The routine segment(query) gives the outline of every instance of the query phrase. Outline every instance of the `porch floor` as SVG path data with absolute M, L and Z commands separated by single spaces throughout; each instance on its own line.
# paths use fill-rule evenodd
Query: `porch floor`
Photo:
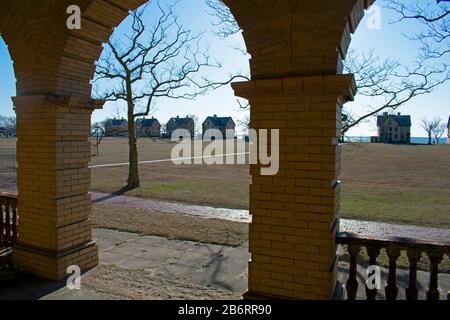
M 102 229 L 95 229 L 94 234 L 99 244 L 101 265 L 82 276 L 81 290 L 68 290 L 64 283 L 54 283 L 22 275 L 13 280 L 3 280 L 0 289 L 0 300 L 17 299 L 80 300 L 141 299 L 239 299 L 247 288 L 247 262 L 249 258 L 248 247 L 245 245 L 237 248 L 183 241 L 170 240 Z M 424 299 L 428 281 L 428 273 L 418 271 L 418 287 L 421 292 L 420 298 Z M 450 289 L 450 274 L 440 274 L 440 289 L 443 300 Z M 357 297 L 362 300 L 365 296 L 364 290 L 365 268 L 358 266 L 358 279 L 360 284 Z M 347 280 L 348 263 L 341 261 L 339 265 L 339 278 L 342 284 Z M 408 271 L 398 270 L 398 283 L 400 288 L 406 288 L 408 281 Z M 399 289 L 399 299 L 404 299 L 404 289 Z M 384 293 L 381 289 L 378 299 L 384 299 Z M 383 282 L 387 272 L 383 269 Z

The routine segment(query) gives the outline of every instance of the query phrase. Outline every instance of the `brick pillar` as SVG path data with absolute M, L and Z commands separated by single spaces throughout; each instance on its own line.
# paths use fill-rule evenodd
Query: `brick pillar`
M 46 279 L 59 280 L 65 277 L 67 266 L 78 265 L 84 272 L 98 264 L 98 247 L 92 239 L 92 229 L 90 219 L 91 201 L 89 192 L 90 184 L 90 172 L 88 165 L 90 158 L 90 119 L 95 101 L 74 97 L 43 96 L 24 96 L 13 98 L 17 117 L 17 132 L 18 136 L 17 151 L 18 170 L 17 179 L 19 195 L 18 201 L 19 223 L 19 243 L 15 248 L 13 258 L 15 267 L 22 271 L 32 273 Z
M 342 104 L 353 98 L 355 87 L 353 77 L 344 75 L 293 77 L 281 79 L 269 79 L 233 84 L 236 94 L 249 100 L 251 107 L 251 127 L 255 129 L 280 129 L 280 172 L 274 176 L 261 176 L 259 165 L 251 165 L 252 183 L 250 190 L 250 210 L 253 221 L 250 227 L 250 250 L 252 257 L 249 266 L 249 287 L 248 298 L 269 297 L 292 299 L 332 299 L 335 290 L 337 273 L 335 236 L 338 224 L 340 187 L 338 177 L 340 170 L 340 148 L 338 144 L 338 137 L 340 133 Z

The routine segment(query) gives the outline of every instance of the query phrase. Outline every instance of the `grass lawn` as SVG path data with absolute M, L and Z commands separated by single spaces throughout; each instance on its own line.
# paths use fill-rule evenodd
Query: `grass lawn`
M 448 167 L 450 159 L 450 146 L 446 145 L 437 146 L 364 144 L 362 145 L 346 145 L 342 147 L 342 198 L 341 215 L 347 218 L 450 228 L 450 171 Z M 141 165 L 142 187 L 129 193 L 131 195 L 223 207 L 243 209 L 248 208 L 248 185 L 251 181 L 248 171 L 248 167 L 243 165 L 223 166 L 176 166 L 170 163 Z M 92 189 L 104 192 L 119 190 L 123 186 L 127 171 L 126 167 L 93 169 Z M 115 162 L 126 162 L 127 151 L 126 140 L 106 139 L 100 149 L 100 157 L 93 157 L 93 164 L 101 164 Z M 140 144 L 141 160 L 170 159 L 170 152 L 173 145 L 165 142 L 154 143 L 149 140 L 142 140 Z
M 343 147 L 342 166 L 342 202 L 341 215 L 348 218 L 420 225 L 426 226 L 450 228 L 450 146 L 446 145 L 436 146 L 404 146 L 376 144 L 367 144 L 360 147 L 347 145 Z
M 415 145 L 406 146 L 377 144 L 364 144 L 358 146 L 345 144 L 342 148 L 342 197 L 341 216 L 347 218 L 411 224 L 435 227 L 450 228 L 450 146 L 446 145 L 435 146 Z M 193 165 L 176 166 L 169 162 L 141 165 L 142 187 L 126 194 L 136 196 L 229 208 L 248 209 L 249 187 L 250 180 L 248 165 L 231 165 L 215 166 Z M 120 190 L 125 184 L 127 167 L 111 167 L 92 169 L 92 190 L 108 193 Z M 92 165 L 127 162 L 127 139 L 105 138 L 100 147 L 100 156 L 92 158 Z M 166 142 L 147 139 L 139 141 L 140 161 L 169 159 L 173 144 Z M 10 155 L 15 145 L 15 139 L 0 139 L 0 160 L 3 153 Z

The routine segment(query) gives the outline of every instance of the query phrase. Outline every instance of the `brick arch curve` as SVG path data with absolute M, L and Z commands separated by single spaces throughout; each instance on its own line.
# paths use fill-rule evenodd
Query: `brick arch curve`
M 16 88 L 17 94 L 22 94 L 24 88 L 31 86 L 34 72 L 33 67 L 35 57 L 27 55 L 26 52 L 32 52 L 35 45 L 35 42 L 30 35 L 29 25 L 25 23 L 23 24 L 19 23 L 20 17 L 22 14 L 21 10 L 13 8 L 12 4 L 13 0 L 7 0 L 6 4 L 2 10 L 0 10 L 0 35 L 7 46 L 9 54 L 13 63 L 14 72 L 16 79 Z M 17 35 L 22 35 L 26 40 L 23 45 L 22 41 L 17 41 Z
M 372 4 L 375 0 L 339 0 L 331 2 L 322 0 L 314 1 L 288 0 L 275 2 L 268 0 L 224 0 L 231 10 L 242 29 L 245 43 L 251 56 L 251 74 L 253 79 L 271 78 L 275 76 L 321 74 L 338 74 L 342 72 L 342 61 L 345 57 L 351 40 L 351 33 L 355 32 L 358 25 L 364 14 L 364 10 Z M 63 47 L 57 72 L 56 93 L 63 95 L 72 94 L 86 96 L 90 94 L 90 82 L 95 70 L 94 63 L 102 52 L 102 43 L 107 41 L 115 28 L 128 16 L 130 11 L 148 2 L 148 0 L 84 0 L 79 2 L 82 8 L 83 22 L 83 30 L 67 32 L 66 41 Z
M 274 76 L 322 74 L 340 74 L 342 70 L 342 61 L 345 57 L 351 40 L 351 35 L 356 29 L 366 10 L 375 0 L 345 0 L 327 1 L 289 0 L 277 2 L 266 0 L 261 0 L 254 4 L 244 1 L 223 0 L 228 4 L 242 28 L 249 51 L 252 55 L 251 67 L 253 79 L 270 78 Z M 256 23 L 262 20 L 266 23 Z
M 94 62 L 99 58 L 103 49 L 102 44 L 108 40 L 117 26 L 128 17 L 130 10 L 133 10 L 149 2 L 149 0 L 85 0 L 82 13 L 83 19 L 83 28 L 78 31 L 70 31 L 67 36 L 67 41 L 64 47 L 59 67 L 57 85 L 57 92 L 63 94 L 74 94 L 84 96 L 90 95 L 91 89 L 89 82 L 93 77 L 95 70 Z M 78 72 L 74 72 L 74 66 L 78 68 Z M 253 1 L 246 1 L 250 3 Z

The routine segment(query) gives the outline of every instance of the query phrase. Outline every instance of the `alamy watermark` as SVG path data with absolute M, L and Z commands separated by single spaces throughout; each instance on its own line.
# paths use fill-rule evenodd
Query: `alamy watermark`
M 70 30 L 80 30 L 81 28 L 81 9 L 79 6 L 75 5 L 70 5 L 72 6 L 68 6 L 66 12 L 69 16 L 66 22 L 67 28 Z
M 367 274 L 366 287 L 370 290 L 381 290 L 381 268 L 378 266 L 374 265 L 367 267 Z
M 279 172 L 280 160 L 280 134 L 278 129 L 269 130 L 265 129 L 259 130 L 259 135 L 256 130 L 250 129 L 248 136 L 248 141 L 236 141 L 234 137 L 234 130 L 228 130 L 225 132 L 215 129 L 207 130 L 204 134 L 202 140 L 193 140 L 190 131 L 183 129 L 178 129 L 173 132 L 172 137 L 172 141 L 179 143 L 172 149 L 171 157 L 172 161 L 175 165 L 190 165 L 194 164 L 221 165 L 247 164 L 256 165 L 260 164 L 262 167 L 260 171 L 262 176 L 271 176 L 275 175 Z M 205 148 L 204 144 L 205 142 L 209 143 Z M 247 152 L 247 145 L 249 150 Z
M 382 8 L 377 5 L 373 4 L 368 10 L 367 12 L 368 16 L 366 23 L 366 27 L 370 30 L 381 30 L 382 26 L 382 18 L 381 9 Z
M 66 285 L 69 290 L 80 290 L 81 288 L 81 270 L 79 266 L 75 265 L 72 265 L 67 268 L 66 274 L 70 275 L 67 280 Z

